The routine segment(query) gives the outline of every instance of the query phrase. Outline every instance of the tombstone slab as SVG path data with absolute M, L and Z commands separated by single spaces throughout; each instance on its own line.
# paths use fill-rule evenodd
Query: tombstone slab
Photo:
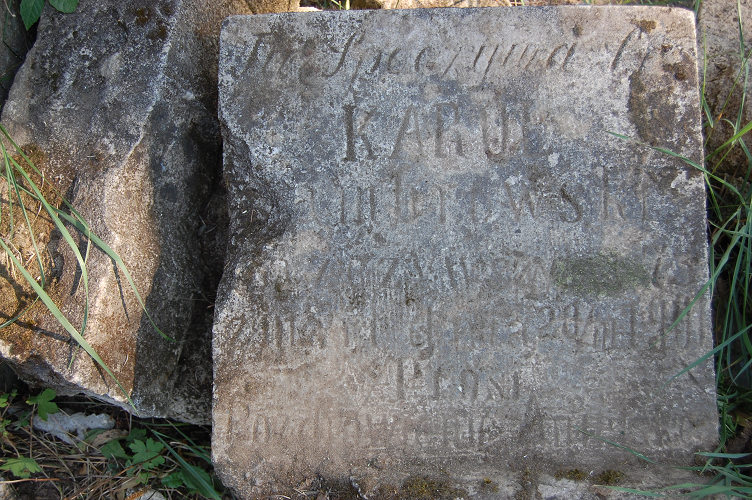
M 718 442 L 713 366 L 704 363 L 664 386 L 669 379 L 712 347 L 708 297 L 704 297 L 664 336 L 708 278 L 703 176 L 678 159 L 651 149 L 647 144 L 667 148 L 701 163 L 702 155 L 694 22 L 690 11 L 666 8 L 584 8 L 446 9 L 300 14 L 228 18 L 222 28 L 220 55 L 220 107 L 231 220 L 228 264 L 219 290 L 214 332 L 213 456 L 224 482 L 246 497 L 279 492 L 319 475 L 357 486 L 366 495 L 426 474 L 450 479 L 470 490 L 480 471 L 631 470 L 639 465 L 634 456 L 593 436 L 619 443 L 665 463 L 688 464 L 694 451 L 711 449 Z M 639 143 L 613 136 L 609 131 L 635 138 Z

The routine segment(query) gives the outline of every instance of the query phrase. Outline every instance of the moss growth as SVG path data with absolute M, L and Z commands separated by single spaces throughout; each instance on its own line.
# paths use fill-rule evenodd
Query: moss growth
M 453 500 L 456 498 L 463 498 L 467 497 L 467 493 L 463 490 L 455 488 L 447 481 L 443 480 L 438 480 L 423 476 L 412 476 L 405 480 L 397 496 L 400 500 Z
M 554 278 L 557 285 L 562 288 L 578 295 L 617 295 L 636 286 L 646 287 L 650 282 L 650 275 L 644 266 L 640 263 L 614 254 L 608 255 L 599 254 L 591 257 L 583 257 L 561 260 L 555 265 Z
M 583 481 L 589 478 L 589 474 L 579 469 L 572 469 L 570 470 L 562 471 L 558 471 L 555 473 L 555 477 L 557 480 L 566 479 L 576 481 Z
M 498 484 L 491 479 L 486 477 L 487 478 L 484 478 L 481 485 L 481 489 L 487 491 L 493 492 L 494 493 L 498 493 L 499 489 Z
M 38 144 L 34 143 L 30 143 L 21 148 L 24 153 L 37 168 L 41 170 L 48 160 L 47 154 L 42 151 Z M 13 158 L 23 166 L 27 167 L 20 155 L 14 155 Z M 53 73 L 52 78 L 59 78 L 59 74 Z
M 46 280 L 45 289 L 57 306 L 61 305 L 60 291 L 56 286 L 59 280 L 59 271 L 53 259 L 58 232 L 46 212 L 33 197 L 22 192 L 19 199 L 11 188 L 12 212 L 7 197 L 1 202 L 0 234 L 16 252 L 16 258 L 22 261 L 26 270 L 34 277 L 41 276 L 40 264 L 36 257 L 38 249 Z M 29 310 L 25 309 L 32 305 L 36 294 L 4 252 L 0 250 L 0 280 L 3 284 L 0 288 L 0 323 L 24 313 L 15 323 L 0 330 L 0 338 L 12 344 L 12 354 L 23 357 L 38 350 L 43 343 L 39 338 L 40 325 L 50 328 L 43 320 L 49 312 L 42 302 L 37 302 Z M 63 203 L 47 177 L 43 182 L 40 175 L 33 170 L 19 152 L 11 156 L 24 170 L 45 198 L 52 205 L 58 207 Z M 34 142 L 21 147 L 24 154 L 38 169 L 45 171 L 49 161 L 48 155 Z M 15 172 L 16 182 L 27 189 L 32 189 L 19 173 Z M 57 170 L 63 174 L 56 176 L 56 181 L 67 180 L 69 169 L 64 168 Z M 29 228 L 20 205 L 25 205 L 31 224 Z M 7 181 L 3 179 L 3 185 L 7 189 Z M 13 227 L 11 231 L 11 211 L 13 219 Z
M 606 470 L 599 474 L 594 478 L 594 482 L 597 484 L 613 486 L 619 484 L 624 477 L 624 473 L 620 471 L 610 470 Z

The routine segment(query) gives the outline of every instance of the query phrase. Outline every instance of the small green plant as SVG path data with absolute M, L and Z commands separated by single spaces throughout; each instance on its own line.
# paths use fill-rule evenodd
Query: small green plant
M 12 393 L 0 395 L 0 438 L 6 438 L 8 434 L 7 427 L 11 424 L 11 420 L 5 418 L 5 412 L 6 412 L 11 400 L 16 397 L 17 393 L 18 392 L 14 391 Z
M 33 405 L 39 416 L 42 420 L 47 421 L 49 415 L 59 412 L 57 405 L 52 400 L 56 397 L 56 393 L 54 390 L 47 388 L 43 392 L 36 396 L 32 397 L 27 400 L 27 404 Z
M 36 417 L 42 418 L 42 411 L 48 415 L 58 412 L 54 391 L 47 389 L 34 396 L 19 400 L 16 393 L 0 394 L 0 471 L 7 471 L 15 477 L 14 482 L 22 483 L 26 480 L 49 483 L 61 498 L 105 498 L 126 499 L 126 491 L 134 489 L 138 491 L 160 490 L 172 498 L 189 495 L 221 500 L 222 484 L 210 475 L 211 462 L 207 445 L 198 445 L 190 435 L 208 441 L 208 432 L 201 427 L 182 424 L 141 421 L 132 418 L 120 408 L 115 408 L 117 424 L 113 430 L 93 429 L 80 439 L 70 435 L 75 444 L 64 442 L 41 432 L 32 425 Z M 84 411 L 97 411 L 96 406 L 109 413 L 113 408 L 85 402 Z M 75 399 L 64 406 L 82 404 Z M 130 431 L 118 430 L 124 426 Z
M 26 29 L 29 30 L 33 24 L 39 20 L 42 11 L 45 4 L 46 0 L 22 0 L 20 7 L 20 13 Z M 74 12 L 78 4 L 78 0 L 49 0 L 50 5 L 59 11 L 65 13 L 70 13 Z
M 17 458 L 12 458 L 6 459 L 4 464 L 0 466 L 0 470 L 10 471 L 15 476 L 22 479 L 29 478 L 31 474 L 41 472 L 41 469 L 35 460 L 27 457 L 21 457 Z
M 142 484 L 146 484 L 151 480 L 158 479 L 162 487 L 170 489 L 185 488 L 189 493 L 219 500 L 220 496 L 211 477 L 207 472 L 185 460 L 175 448 L 175 443 L 169 443 L 170 437 L 152 427 L 147 425 L 153 437 L 147 437 L 147 430 L 136 428 L 123 438 L 124 448 L 120 440 L 112 440 L 100 449 L 101 453 L 110 460 L 110 471 L 114 474 L 124 473 Z M 172 426 L 184 439 L 186 443 L 179 443 L 184 452 L 211 465 L 208 453 L 198 446 L 176 427 Z
M 21 413 L 15 425 L 16 430 L 30 426 L 31 417 L 35 411 L 45 422 L 48 416 L 58 411 L 57 404 L 50 402 L 56 397 L 55 390 L 45 389 L 42 393 L 27 400 L 27 404 L 32 405 L 31 409 Z M 33 474 L 42 471 L 38 463 L 33 458 L 22 455 L 15 447 L 16 458 L 8 458 L 1 461 L 5 462 L 0 466 L 0 470 L 9 471 L 17 478 L 26 479 Z M 12 393 L 0 395 L 0 434 L 4 438 L 3 442 L 11 442 L 8 438 L 9 432 L 8 428 L 12 422 L 7 416 L 8 410 L 17 394 L 14 390 Z

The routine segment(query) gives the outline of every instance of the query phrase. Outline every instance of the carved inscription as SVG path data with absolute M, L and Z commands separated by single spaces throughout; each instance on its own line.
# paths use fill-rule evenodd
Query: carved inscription
M 290 77 L 306 81 L 318 76 L 328 79 L 336 78 L 346 71 L 351 81 L 360 75 L 409 75 L 414 77 L 447 79 L 466 78 L 477 85 L 487 81 L 529 72 L 538 73 L 567 71 L 573 69 L 569 66 L 583 63 L 579 60 L 581 47 L 575 40 L 552 47 L 530 43 L 515 43 L 471 46 L 463 45 L 447 50 L 439 50 L 433 46 L 375 48 L 364 43 L 363 33 L 355 31 L 349 36 L 341 48 L 313 40 L 300 40 L 286 34 L 267 32 L 256 36 L 244 71 L 255 71 L 280 78 Z M 604 41 L 602 49 L 610 55 L 600 63 L 605 71 L 617 72 L 625 54 L 632 60 L 644 59 L 647 48 L 639 29 L 635 29 L 626 36 L 617 47 Z

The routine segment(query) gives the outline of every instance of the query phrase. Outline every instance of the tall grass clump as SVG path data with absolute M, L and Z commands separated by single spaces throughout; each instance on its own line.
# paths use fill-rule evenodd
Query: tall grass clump
M 712 293 L 715 347 L 681 371 L 674 378 L 711 359 L 715 362 L 718 401 L 720 440 L 718 448 L 712 453 L 696 453 L 703 465 L 685 468 L 710 476 L 708 482 L 688 483 L 650 491 L 642 491 L 620 488 L 614 489 L 656 497 L 690 496 L 700 498 L 721 494 L 727 497 L 752 498 L 752 371 L 752 255 L 752 154 L 747 143 L 752 123 L 744 123 L 744 110 L 748 95 L 750 49 L 745 51 L 743 18 L 739 0 L 736 0 L 739 40 L 738 54 L 740 66 L 728 95 L 720 110 L 712 110 L 706 99 L 708 56 L 703 57 L 702 109 L 704 118 L 705 146 L 705 161 L 702 165 L 663 148 L 652 148 L 682 160 L 702 173 L 705 179 L 707 196 L 710 279 L 666 334 L 687 314 L 697 299 L 706 293 Z M 730 138 L 711 151 L 707 145 L 719 143 L 716 137 L 721 126 L 732 132 Z M 731 100 L 736 91 L 740 97 L 739 103 Z M 695 14 L 701 3 L 695 0 Z
M 88 256 L 92 245 L 102 251 L 111 259 L 130 286 L 144 312 L 156 331 L 168 340 L 173 340 L 159 330 L 146 310 L 142 299 L 136 288 L 133 278 L 119 255 L 94 233 L 82 215 L 51 185 L 29 157 L 13 140 L 6 129 L 0 123 L 0 152 L 2 159 L 0 166 L 0 183 L 4 183 L 7 199 L 0 203 L 0 227 L 7 228 L 5 234 L 0 235 L 0 247 L 7 257 L 9 266 L 23 277 L 23 281 L 33 292 L 34 301 L 15 316 L 0 324 L 1 329 L 18 321 L 36 302 L 41 301 L 57 321 L 76 342 L 116 384 L 133 408 L 130 397 L 110 368 L 86 340 L 85 336 L 89 312 L 89 279 L 86 260 L 72 234 L 77 232 L 86 242 L 85 256 Z M 75 256 L 80 273 L 84 299 L 82 321 L 79 327 L 74 326 L 58 307 L 45 289 L 49 282 L 32 219 L 36 220 L 41 215 L 52 223 Z M 13 243 L 15 233 L 24 225 L 33 249 L 33 255 L 24 262 L 24 257 Z M 58 203 L 52 204 L 42 191 L 52 194 Z

